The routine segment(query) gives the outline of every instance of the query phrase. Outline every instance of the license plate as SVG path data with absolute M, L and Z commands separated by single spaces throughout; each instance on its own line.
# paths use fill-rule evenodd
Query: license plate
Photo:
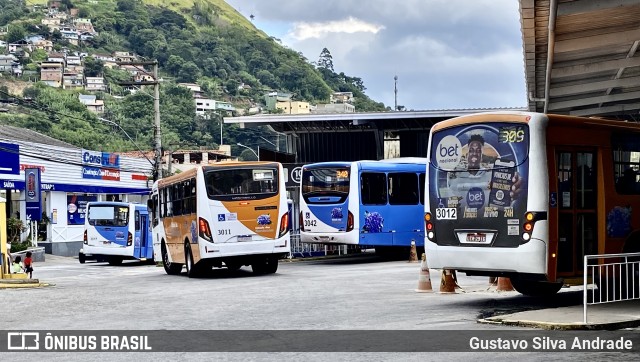
M 471 234 L 467 234 L 466 240 L 467 242 L 480 243 L 485 243 L 486 241 L 486 234 L 480 233 L 473 233 Z
M 252 241 L 252 236 L 238 236 L 238 242 L 248 242 Z

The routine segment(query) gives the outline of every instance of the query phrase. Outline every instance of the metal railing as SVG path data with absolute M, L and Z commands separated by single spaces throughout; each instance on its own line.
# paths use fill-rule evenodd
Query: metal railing
M 583 308 L 583 320 L 584 324 L 588 323 L 587 305 L 592 305 L 624 301 L 636 299 L 640 299 L 639 280 L 640 282 L 640 253 L 622 253 L 618 254 L 584 255 Z M 598 287 L 588 289 L 588 281 L 590 275 L 593 283 Z
M 348 254 L 361 251 L 361 247 L 357 245 L 330 245 L 311 243 L 307 243 L 301 242 L 300 235 L 299 233 L 292 233 L 290 238 L 291 246 L 291 251 L 290 258 L 300 257 L 304 258 L 305 257 Z

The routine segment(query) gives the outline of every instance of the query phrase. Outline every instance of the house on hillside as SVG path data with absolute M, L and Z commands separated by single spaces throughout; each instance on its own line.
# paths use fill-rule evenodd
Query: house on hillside
M 50 86 L 55 87 L 61 87 L 63 79 L 63 63 L 55 62 L 44 62 L 40 64 L 40 77 L 41 81 Z
M 66 54 L 62 53 L 53 52 L 48 54 L 47 62 L 54 63 L 60 63 L 64 65 L 65 63 L 65 55 Z
M 104 101 L 102 100 L 98 100 L 95 95 L 86 95 L 80 94 L 79 97 L 80 102 L 84 104 L 87 108 L 90 111 L 97 114 L 101 114 L 104 113 Z
M 348 103 L 352 104 L 354 100 L 353 93 L 351 92 L 335 92 L 330 95 L 330 103 Z
M 63 74 L 63 89 L 73 90 L 74 89 L 84 89 L 84 75 L 80 72 L 66 70 Z
M 49 40 L 41 40 L 33 43 L 34 50 L 35 49 L 41 49 L 47 52 L 48 53 L 53 51 L 53 42 Z
M 106 67 L 112 68 L 117 67 L 115 56 L 114 58 L 111 54 L 99 53 L 95 53 L 91 55 L 94 59 L 102 61 L 105 67 Z
M 349 103 L 332 103 L 330 104 L 317 104 L 313 110 L 312 108 L 310 113 L 319 114 L 345 113 L 355 113 L 355 106 Z
M 114 51 L 113 53 L 113 57 L 119 62 L 132 62 L 136 60 L 137 58 L 135 54 L 133 53 L 122 51 Z
M 78 33 L 84 32 L 91 33 L 95 33 L 95 31 L 90 19 L 82 18 L 78 18 L 73 21 L 75 27 Z
M 21 66 L 17 59 L 12 53 L 7 55 L 0 55 L 0 73 L 9 74 L 16 76 L 22 76 L 22 64 Z
M 208 118 L 207 112 L 212 112 L 221 111 L 227 115 L 232 115 L 232 112 L 235 111 L 235 107 L 231 103 L 222 101 L 217 101 L 212 99 L 206 98 L 195 98 L 196 110 L 196 114 L 203 117 Z
M 294 101 L 288 100 L 290 101 L 277 102 L 275 106 L 277 110 L 278 109 L 282 109 L 284 114 L 310 114 L 310 106 L 308 102 L 304 101 Z
M 194 83 L 178 83 L 179 86 L 185 87 L 191 90 L 194 98 L 205 98 L 204 93 L 199 85 Z
M 21 39 L 21 40 L 11 43 L 8 44 L 8 52 L 15 55 L 19 57 L 25 53 L 31 53 L 32 51 L 32 44 L 31 44 L 27 41 L 25 39 Z
M 86 77 L 85 80 L 85 90 L 90 91 L 105 91 L 106 89 L 106 85 L 103 77 Z

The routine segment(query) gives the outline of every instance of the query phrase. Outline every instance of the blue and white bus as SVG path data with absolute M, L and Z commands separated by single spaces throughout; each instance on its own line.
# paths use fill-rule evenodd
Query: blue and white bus
M 413 240 L 420 246 L 424 237 L 423 204 L 426 167 L 426 159 L 418 158 L 399 158 L 379 161 L 329 162 L 304 165 L 302 173 L 300 207 L 300 227 L 301 241 L 309 243 L 358 245 L 375 247 L 377 252 L 389 250 L 393 247 L 410 247 Z
M 84 244 L 79 256 L 80 263 L 84 263 L 86 259 L 93 258 L 99 260 L 105 260 L 111 265 L 120 265 L 124 259 L 153 260 L 153 249 L 148 210 L 146 205 L 121 202 L 88 202 L 86 210 L 84 240 Z

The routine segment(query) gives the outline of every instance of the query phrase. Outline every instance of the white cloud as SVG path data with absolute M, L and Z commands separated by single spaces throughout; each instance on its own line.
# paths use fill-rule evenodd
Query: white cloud
M 363 32 L 366 33 L 376 33 L 385 28 L 384 26 L 366 22 L 349 16 L 347 19 L 324 22 L 296 22 L 288 35 L 299 41 L 311 38 L 320 38 L 330 33 L 346 33 L 350 34 Z

